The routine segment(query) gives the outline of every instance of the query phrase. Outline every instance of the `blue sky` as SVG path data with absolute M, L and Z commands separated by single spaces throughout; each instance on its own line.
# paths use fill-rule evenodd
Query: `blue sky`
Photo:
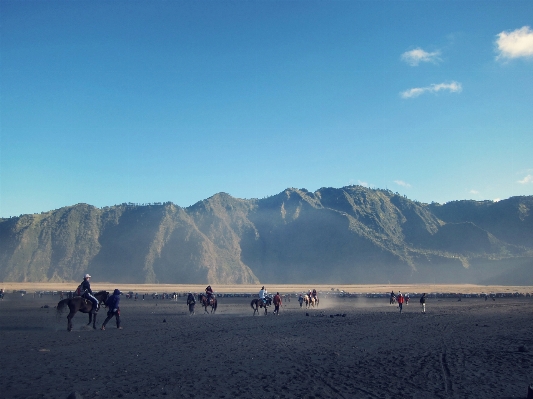
M 184 207 L 223 191 L 239 198 L 264 198 L 291 187 L 313 190 L 357 184 L 375 188 L 386 188 L 422 202 L 444 202 L 463 199 L 492 200 L 533 193 L 533 1 L 177 1 L 0 1 L 0 217 L 52 210 L 82 202 L 101 207 L 127 202 L 146 203 L 170 201 Z

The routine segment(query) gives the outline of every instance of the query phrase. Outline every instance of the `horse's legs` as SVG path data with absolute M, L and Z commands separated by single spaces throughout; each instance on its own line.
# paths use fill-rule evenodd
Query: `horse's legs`
M 92 313 L 90 312 L 88 313 L 89 319 L 88 324 L 86 325 L 90 325 L 92 322 Z
M 68 323 L 67 326 L 67 330 L 70 331 L 72 330 L 72 319 L 75 313 L 73 313 L 72 311 L 68 314 L 67 319 Z
M 93 329 L 96 329 L 96 318 L 97 314 L 95 313 L 94 312 L 93 323 Z

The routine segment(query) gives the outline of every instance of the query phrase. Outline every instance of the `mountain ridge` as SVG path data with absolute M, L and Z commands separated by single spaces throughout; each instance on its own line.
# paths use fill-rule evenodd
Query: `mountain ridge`
M 38 214 L 0 219 L 0 280 L 17 282 L 68 281 L 77 280 L 87 271 L 99 279 L 127 283 L 210 283 L 214 284 L 303 283 L 328 283 L 348 282 L 352 284 L 373 283 L 420 283 L 424 282 L 494 284 L 500 280 L 525 285 L 533 285 L 533 218 L 533 196 L 512 197 L 501 201 L 454 201 L 443 204 L 423 204 L 388 190 L 372 189 L 360 186 L 348 186 L 340 188 L 325 187 L 310 193 L 307 189 L 288 188 L 277 194 L 261 199 L 238 199 L 226 193 L 219 193 L 185 208 L 170 203 L 141 205 L 125 204 L 99 208 L 86 204 L 78 204 Z

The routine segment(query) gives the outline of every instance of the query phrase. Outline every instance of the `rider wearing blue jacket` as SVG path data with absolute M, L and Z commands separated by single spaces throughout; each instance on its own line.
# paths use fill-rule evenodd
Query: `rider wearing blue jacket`
M 123 329 L 120 325 L 120 310 L 119 306 L 121 293 L 119 289 L 115 289 L 112 295 L 107 299 L 106 304 L 108 307 L 107 317 L 102 325 L 101 330 L 105 330 L 105 326 L 112 317 L 116 317 L 116 324 L 118 329 Z

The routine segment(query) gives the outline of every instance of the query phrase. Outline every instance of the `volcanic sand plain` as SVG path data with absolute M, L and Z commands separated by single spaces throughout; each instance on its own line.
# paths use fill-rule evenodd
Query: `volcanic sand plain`
M 318 308 L 302 309 L 295 298 L 284 302 L 279 317 L 269 313 L 254 316 L 250 304 L 251 298 L 219 298 L 216 314 L 208 314 L 197 304 L 193 317 L 189 315 L 184 296 L 174 300 L 153 299 L 149 294 L 145 300 L 121 299 L 122 330 L 117 330 L 113 319 L 104 331 L 86 326 L 88 315 L 78 313 L 73 319 L 73 332 L 66 331 L 66 312 L 56 319 L 57 296 L 8 293 L 0 305 L 0 347 L 1 359 L 0 398 L 66 398 L 73 390 L 89 398 L 315 398 L 526 398 L 528 385 L 533 382 L 533 297 L 495 298 L 428 298 L 425 315 L 416 297 L 401 312 L 385 298 L 344 298 L 322 295 Z M 183 291 L 158 288 L 149 287 L 146 292 Z M 98 315 L 98 328 L 106 315 L 104 308 Z M 458 291 L 448 287 L 445 292 Z
M 351 293 L 388 293 L 392 291 L 427 293 L 435 292 L 442 293 L 489 293 L 493 292 L 505 293 L 526 292 L 533 293 L 533 286 L 510 286 L 459 284 L 452 285 L 440 284 L 413 284 L 409 285 L 387 284 L 361 285 L 348 284 L 316 285 L 276 284 L 264 284 L 246 285 L 242 284 L 228 285 L 213 285 L 213 291 L 223 293 L 257 293 L 262 285 L 265 285 L 269 292 L 292 293 L 306 292 L 310 289 L 317 289 L 317 291 L 327 293 L 343 291 Z M 90 281 L 93 291 L 104 290 L 112 291 L 117 287 L 123 292 L 156 293 L 189 292 L 204 292 L 206 285 L 168 284 L 128 284 L 105 282 L 100 282 L 95 279 Z M 16 290 L 25 290 L 29 292 L 44 291 L 74 291 L 81 282 L 81 277 L 79 281 L 55 283 L 51 282 L 36 283 L 20 282 L 0 282 L 0 287 L 9 292 Z

